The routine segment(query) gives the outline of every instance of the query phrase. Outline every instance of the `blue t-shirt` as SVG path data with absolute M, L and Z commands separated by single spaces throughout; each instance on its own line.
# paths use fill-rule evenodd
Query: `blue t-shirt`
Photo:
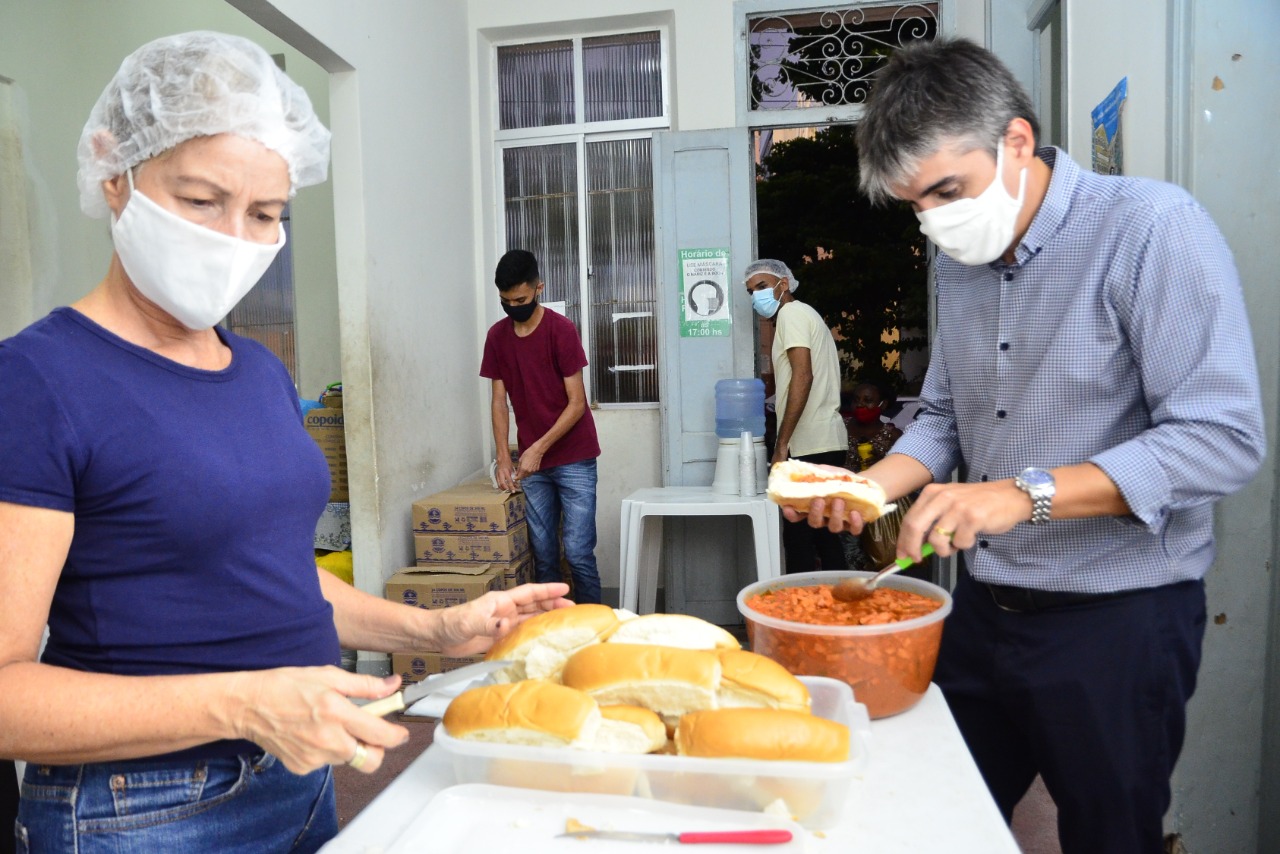
M 303 428 L 296 392 L 282 363 L 257 342 L 217 330 L 233 354 L 230 367 L 216 372 L 189 368 L 121 339 L 72 309 L 62 307 L 0 345 L 0 501 L 70 512 L 75 516 L 74 536 L 53 597 L 44 662 L 83 671 L 127 675 L 203 673 L 339 663 L 340 653 L 331 607 L 321 594 L 313 552 L 314 529 L 329 493 L 328 469 L 321 451 Z M 221 742 L 172 755 L 220 755 L 252 748 L 244 742 Z

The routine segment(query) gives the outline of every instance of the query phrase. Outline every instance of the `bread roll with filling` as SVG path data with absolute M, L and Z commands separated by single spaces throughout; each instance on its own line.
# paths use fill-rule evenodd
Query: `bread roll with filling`
M 525 679 L 548 679 L 556 681 L 566 660 L 578 649 L 597 642 L 618 627 L 620 621 L 613 608 L 599 604 L 583 604 L 542 613 L 526 620 L 494 645 L 485 656 L 486 660 L 512 660 L 515 664 L 492 675 L 495 682 L 515 682 Z
M 456 738 L 482 742 L 557 747 L 571 746 L 593 749 L 603 717 L 596 701 L 583 692 L 544 680 L 525 680 L 520 682 L 482 686 L 463 692 L 449 704 L 442 721 L 447 733 Z
M 840 498 L 844 500 L 847 510 L 857 510 L 865 522 L 870 522 L 893 510 L 896 505 L 886 503 L 886 496 L 882 487 L 873 481 L 846 470 L 819 466 L 797 460 L 786 460 L 773 465 L 770 471 L 767 489 L 767 498 L 782 506 L 790 506 L 802 513 L 807 513 L 812 500 L 816 498 L 831 499 Z
M 592 748 L 604 752 L 627 753 L 649 753 L 661 750 L 666 746 L 668 740 L 666 727 L 657 714 L 650 710 L 636 706 L 620 705 L 601 706 L 602 721 Z
M 784 709 L 732 708 L 701 711 L 684 715 L 680 720 L 674 736 L 677 753 L 687 756 L 811 762 L 842 762 L 848 760 L 850 753 L 850 734 L 847 726 L 818 716 Z
M 778 708 L 806 713 L 810 712 L 811 697 L 804 684 L 779 663 L 762 655 L 739 649 L 719 651 L 722 673 L 717 699 L 717 708 L 748 707 Z
M 650 645 L 601 643 L 578 650 L 566 663 L 561 675 L 564 685 L 584 691 L 602 705 L 635 705 L 655 711 L 671 727 L 681 716 L 691 711 L 713 708 L 722 670 L 716 652 Z
M 690 615 L 672 614 L 646 614 L 622 623 L 604 639 L 608 643 L 648 644 L 698 650 L 727 649 L 735 650 L 740 648 L 740 644 L 732 634 L 720 626 Z

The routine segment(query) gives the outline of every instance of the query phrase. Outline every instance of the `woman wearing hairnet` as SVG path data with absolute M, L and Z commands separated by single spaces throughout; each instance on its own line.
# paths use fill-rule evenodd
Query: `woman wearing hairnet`
M 329 137 L 302 90 L 279 71 L 265 51 L 244 39 L 213 33 L 190 33 L 152 41 L 127 58 L 93 109 L 78 148 L 81 205 L 89 215 L 110 215 L 114 251 L 104 279 L 88 294 L 0 344 L 0 444 L 6 451 L 0 482 L 0 756 L 27 760 L 17 830 L 20 851 L 313 851 L 337 831 L 330 763 L 350 763 L 368 772 L 408 736 L 406 729 L 363 712 L 347 698 L 385 697 L 399 683 L 337 669 L 341 646 L 372 650 L 437 649 L 456 655 L 480 652 L 529 614 L 568 604 L 564 584 L 529 585 L 440 612 L 409 608 L 359 592 L 314 566 L 311 537 L 330 490 L 324 457 L 302 428 L 297 396 L 283 365 L 258 344 L 213 327 L 260 277 L 285 241 L 280 212 L 298 188 L 325 179 Z M 36 661 L 45 622 L 49 643 Z

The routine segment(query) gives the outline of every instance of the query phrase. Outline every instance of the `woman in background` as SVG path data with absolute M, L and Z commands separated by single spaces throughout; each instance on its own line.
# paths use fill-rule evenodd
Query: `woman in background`
M 340 646 L 378 651 L 433 648 L 455 656 L 480 652 L 531 613 L 566 605 L 564 584 L 529 585 L 438 612 L 406 607 L 358 591 L 315 566 L 311 538 L 330 489 L 324 457 L 302 427 L 297 394 L 283 365 L 262 346 L 214 326 L 257 281 L 286 240 L 280 213 L 298 188 L 325 180 L 330 139 L 304 94 L 257 45 L 237 37 L 199 31 L 155 40 L 127 57 L 91 112 L 78 148 L 81 205 L 90 216 L 110 216 L 114 251 L 105 278 L 88 294 L 0 344 L 0 447 L 6 451 L 0 477 L 0 719 L 0 757 L 27 760 L 16 828 L 20 851 L 314 851 L 337 832 L 331 763 L 375 771 L 385 751 L 406 741 L 408 730 L 361 711 L 351 700 L 390 694 L 400 682 L 339 670 Z M 46 621 L 49 643 L 36 660 Z

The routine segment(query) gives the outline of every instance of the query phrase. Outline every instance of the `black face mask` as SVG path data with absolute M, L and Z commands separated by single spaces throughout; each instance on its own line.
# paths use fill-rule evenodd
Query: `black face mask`
M 528 303 L 521 305 L 509 305 L 503 302 L 502 307 L 505 313 L 514 321 L 518 323 L 522 323 L 528 321 L 532 316 L 538 304 L 536 296 Z

